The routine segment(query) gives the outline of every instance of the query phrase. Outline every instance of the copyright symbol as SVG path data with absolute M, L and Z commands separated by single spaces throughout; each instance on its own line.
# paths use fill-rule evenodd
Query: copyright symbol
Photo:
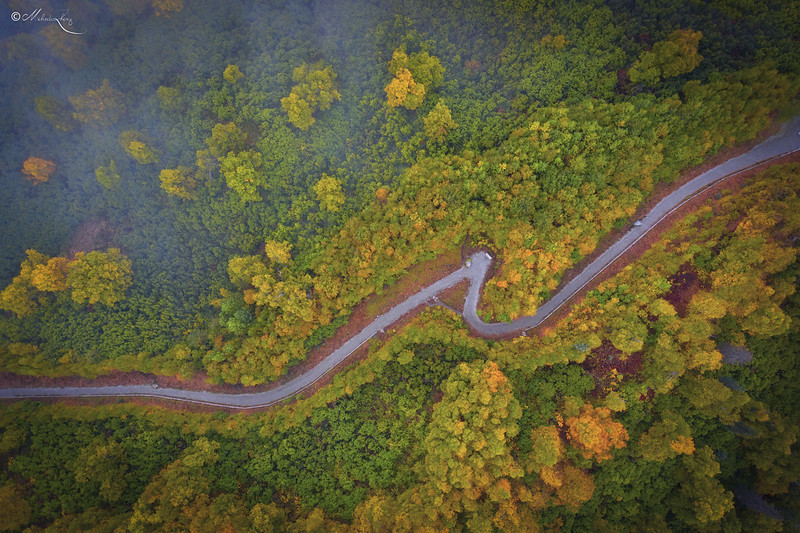
M 21 15 L 20 13 L 16 11 L 11 14 L 11 19 L 14 21 L 18 21 L 21 19 Z

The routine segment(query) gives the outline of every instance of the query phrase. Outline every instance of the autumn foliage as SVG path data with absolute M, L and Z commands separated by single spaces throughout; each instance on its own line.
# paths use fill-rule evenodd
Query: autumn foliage
M 68 97 L 75 110 L 73 117 L 80 122 L 98 128 L 104 128 L 116 123 L 126 110 L 125 96 L 119 91 L 113 88 L 106 78 L 97 89 L 90 89 L 84 94 Z
M 418 108 L 424 100 L 426 93 L 442 84 L 444 70 L 438 58 L 432 56 L 425 51 L 409 54 L 399 49 L 394 51 L 392 58 L 388 66 L 389 71 L 394 77 L 385 88 L 387 96 L 387 103 L 389 107 L 396 107 L 401 106 L 412 110 Z
M 514 397 L 509 382 L 494 362 L 478 362 L 471 364 L 462 363 L 454 371 L 443 386 L 445 396 L 434 408 L 430 430 L 425 441 L 426 452 L 425 467 L 428 474 L 428 490 L 431 498 L 429 513 L 439 513 L 446 520 L 463 511 L 474 512 L 480 500 L 485 496 L 498 503 L 511 497 L 509 479 L 520 478 L 523 472 L 511 454 L 510 440 L 519 432 L 517 421 L 521 415 L 519 404 Z
M 34 185 L 46 182 L 51 177 L 55 170 L 55 164 L 51 161 L 36 157 L 30 157 L 23 162 L 22 172 L 28 180 L 32 181 Z
M 631 68 L 629 74 L 632 82 L 641 82 L 647 85 L 654 85 L 664 78 L 668 78 L 690 72 L 696 68 L 702 60 L 702 56 L 697 51 L 699 42 L 702 37 L 701 31 L 683 30 L 674 30 L 667 40 L 656 42 L 651 51 L 643 52 Z
M 0 293 L 0 309 L 5 309 L 13 312 L 20 317 L 31 314 L 45 300 L 42 293 L 70 291 L 73 300 L 77 302 L 100 303 L 111 306 L 123 298 L 125 290 L 131 285 L 131 263 L 118 249 L 112 248 L 105 252 L 94 251 L 88 253 L 78 252 L 73 260 L 63 257 L 51 258 L 34 250 L 27 250 L 27 259 L 22 262 L 19 275 L 14 278 L 13 282 Z
M 618 422 L 612 418 L 610 409 L 603 407 L 593 407 L 587 404 L 582 407 L 578 415 L 568 418 L 565 422 L 571 444 L 580 450 L 584 457 L 594 459 L 599 462 L 610 459 L 612 450 L 625 447 L 628 439 L 628 434 L 625 428 Z
M 66 283 L 71 292 L 73 300 L 79 303 L 85 302 L 91 304 L 99 303 L 111 306 L 123 298 L 126 290 L 132 282 L 131 262 L 116 248 L 111 248 L 106 252 L 93 251 L 88 253 L 80 252 L 76 253 L 74 261 L 70 263 Z
M 191 168 L 182 166 L 174 169 L 164 169 L 160 172 L 159 177 L 161 184 L 161 188 L 168 194 L 184 199 L 188 199 L 193 198 L 196 185 L 196 181 Z
M 183 0 L 153 0 L 152 5 L 156 16 L 170 17 L 174 13 L 180 12 L 183 8 Z
M 341 95 L 334 87 L 336 76 L 331 66 L 324 66 L 322 61 L 311 65 L 304 63 L 293 70 L 292 79 L 296 84 L 292 88 L 289 96 L 281 99 L 281 106 L 288 116 L 291 123 L 299 129 L 306 130 L 317 121 L 312 115 L 318 110 L 328 110 L 334 101 L 341 99 Z

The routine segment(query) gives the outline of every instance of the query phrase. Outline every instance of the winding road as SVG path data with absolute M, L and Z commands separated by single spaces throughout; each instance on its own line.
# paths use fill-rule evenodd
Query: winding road
M 509 323 L 484 323 L 477 315 L 476 310 L 481 288 L 493 258 L 483 251 L 472 255 L 470 267 L 465 266 L 422 289 L 377 318 L 309 371 L 279 386 L 264 392 L 232 394 L 169 388 L 156 388 L 150 385 L 133 385 L 111 386 L 0 388 L 0 399 L 80 397 L 150 397 L 236 409 L 254 409 L 268 407 L 303 392 L 329 373 L 348 356 L 375 335 L 382 332 L 408 312 L 425 303 L 437 305 L 435 297 L 439 292 L 467 279 L 470 285 L 465 301 L 463 317 L 474 330 L 483 335 L 494 336 L 521 333 L 537 326 L 563 306 L 566 302 L 674 211 L 712 185 L 761 164 L 796 151 L 800 151 L 800 116 L 784 124 L 779 132 L 740 156 L 730 159 L 698 176 L 677 189 L 655 205 L 647 215 L 561 289 L 554 297 L 542 305 L 534 316 L 521 317 Z

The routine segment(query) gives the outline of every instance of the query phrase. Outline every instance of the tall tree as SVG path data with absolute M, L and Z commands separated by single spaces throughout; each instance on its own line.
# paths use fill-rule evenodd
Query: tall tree
M 141 164 L 146 164 L 157 163 L 159 159 L 159 151 L 147 145 L 149 144 L 144 134 L 135 130 L 125 130 L 119 136 L 119 143 L 125 150 L 127 154 Z
M 702 32 L 687 30 L 674 30 L 667 40 L 656 42 L 651 51 L 643 52 L 631 68 L 629 74 L 631 81 L 636 83 L 641 82 L 647 85 L 655 85 L 662 79 L 671 77 L 690 72 L 696 68 L 702 60 L 702 56 L 698 52 L 698 44 L 702 36 Z
M 494 362 L 477 361 L 469 364 L 463 362 L 455 368 L 442 387 L 445 396 L 434 407 L 428 435 L 425 440 L 425 470 L 428 476 L 427 490 L 431 497 L 429 512 L 450 521 L 461 511 L 474 512 L 478 510 L 479 502 L 486 499 L 496 504 L 510 497 L 509 479 L 522 477 L 523 472 L 511 453 L 511 440 L 519 431 L 517 422 L 521 416 L 521 408 L 513 393 L 511 384 Z
M 90 89 L 85 94 L 68 97 L 75 110 L 73 117 L 80 122 L 85 123 L 93 127 L 104 128 L 116 123 L 126 110 L 125 95 L 112 87 L 106 78 L 98 89 Z
M 331 66 L 325 66 L 321 61 L 310 65 L 304 63 L 293 70 L 292 78 L 295 83 L 291 90 L 290 95 L 281 100 L 282 108 L 287 112 L 290 122 L 296 127 L 302 130 L 306 130 L 317 121 L 312 115 L 318 110 L 328 110 L 334 101 L 341 99 L 341 94 L 333 87 L 336 76 Z
M 322 177 L 313 187 L 322 208 L 329 212 L 338 212 L 345 202 L 345 196 L 342 190 L 341 184 L 341 180 L 329 176 L 323 173 Z
M 623 448 L 626 444 L 629 435 L 623 426 L 612 418 L 610 409 L 603 407 L 594 407 L 585 403 L 578 414 L 566 420 L 570 442 L 581 451 L 585 458 L 593 458 L 600 462 L 611 458 L 611 451 L 615 448 Z
M 35 186 L 49 180 L 55 170 L 55 164 L 51 161 L 36 157 L 30 157 L 23 162 L 22 172 L 28 180 L 31 180 Z
M 90 304 L 100 303 L 111 306 L 123 298 L 126 290 L 132 282 L 131 262 L 116 248 L 111 248 L 106 252 L 93 251 L 88 253 L 81 252 L 75 253 L 75 260 L 69 266 L 69 272 L 67 276 L 67 285 L 71 292 L 73 300 L 79 303 L 86 302 Z

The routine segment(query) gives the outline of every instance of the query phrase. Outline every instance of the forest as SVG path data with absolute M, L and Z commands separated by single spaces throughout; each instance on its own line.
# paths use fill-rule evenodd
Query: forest
M 483 289 L 479 312 L 484 321 L 503 322 L 531 314 L 555 292 L 567 272 L 627 225 L 642 203 L 677 183 L 686 171 L 767 135 L 800 111 L 800 8 L 798 0 L 663 2 L 649 0 L 299 1 L 68 0 L 64 3 L 9 0 L 0 21 L 0 84 L 7 104 L 0 108 L 0 378 L 94 377 L 131 372 L 244 387 L 280 381 L 349 323 L 358 305 L 375 300 L 437 258 L 469 248 L 488 250 L 498 263 Z M 649 531 L 800 531 L 800 293 L 800 162 L 762 168 L 740 187 L 725 188 L 671 226 L 642 256 L 594 288 L 549 330 L 510 339 L 481 339 L 451 310 L 434 307 L 417 314 L 318 390 L 268 410 L 235 414 L 119 400 L 74 402 L 6 401 L 0 407 L 0 531 L 360 531 Z

